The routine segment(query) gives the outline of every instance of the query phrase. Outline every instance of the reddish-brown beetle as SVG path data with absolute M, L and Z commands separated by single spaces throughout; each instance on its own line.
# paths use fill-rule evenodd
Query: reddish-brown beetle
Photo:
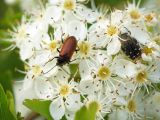
M 61 67 L 67 63 L 72 62 L 70 61 L 73 55 L 74 51 L 76 51 L 77 43 L 77 41 L 75 37 L 73 36 L 71 36 L 67 38 L 66 39 L 63 44 L 60 51 L 57 49 L 59 53 L 59 56 L 57 56 L 48 61 L 45 65 L 49 62 L 51 61 L 55 58 L 57 58 L 57 62 L 56 65 L 48 71 L 45 73 L 48 73 L 50 71 L 56 66 L 61 66 Z
M 68 37 L 66 40 L 65 40 L 63 45 L 62 46 L 61 50 L 59 52 L 59 56 L 55 58 L 59 58 L 57 60 L 57 64 L 55 65 L 62 66 L 67 63 L 69 63 L 74 52 L 75 50 L 76 52 L 77 42 L 77 41 L 75 37 L 73 36 Z

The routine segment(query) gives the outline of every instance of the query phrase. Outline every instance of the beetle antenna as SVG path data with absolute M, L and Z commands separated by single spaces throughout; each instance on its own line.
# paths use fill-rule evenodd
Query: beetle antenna
M 51 68 L 51 69 L 44 73 L 42 74 L 47 74 L 48 73 L 56 67 L 58 65 L 56 65 Z
M 61 69 L 65 71 L 69 76 L 71 74 L 69 73 L 61 66 L 60 67 Z
M 47 66 L 45 65 L 47 64 L 56 58 L 60 58 L 58 56 L 56 57 L 54 57 L 46 62 L 43 66 Z

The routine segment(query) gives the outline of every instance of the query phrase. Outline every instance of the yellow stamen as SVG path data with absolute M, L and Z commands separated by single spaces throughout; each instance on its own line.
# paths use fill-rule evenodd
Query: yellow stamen
M 98 72 L 97 76 L 102 80 L 107 80 L 111 75 L 110 69 L 109 68 L 105 66 L 101 66 L 98 71 Z
M 106 33 L 108 36 L 112 36 L 120 34 L 119 33 L 119 32 L 118 28 L 114 25 L 111 25 L 107 27 Z
M 70 87 L 68 85 L 65 85 L 61 86 L 60 90 L 60 94 L 61 96 L 65 96 L 69 94 L 70 92 Z
M 128 104 L 127 105 L 128 110 L 131 112 L 135 112 L 136 110 L 136 104 L 134 100 L 129 100 Z
M 135 10 L 130 11 L 130 13 L 129 13 L 131 18 L 135 20 L 139 19 L 141 15 L 138 10 L 134 9 Z
M 66 10 L 73 10 L 75 8 L 75 4 L 74 0 L 65 0 L 64 3 L 64 5 L 63 5 Z

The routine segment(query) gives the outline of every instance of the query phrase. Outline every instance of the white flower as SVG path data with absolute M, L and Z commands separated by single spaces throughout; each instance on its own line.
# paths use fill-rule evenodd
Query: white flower
M 32 111 L 30 110 L 26 107 L 23 105 L 24 100 L 27 99 L 31 99 L 35 98 L 34 99 L 38 98 L 36 95 L 36 94 L 33 88 L 32 87 L 26 88 L 28 89 L 23 89 L 23 81 L 15 81 L 13 85 L 14 91 L 15 100 L 16 112 L 21 112 L 21 115 L 25 117 Z
M 159 62 L 154 62 L 156 63 L 152 63 L 147 66 L 145 65 L 139 65 L 139 68 L 137 68 L 137 71 L 134 76 L 129 78 L 129 76 L 127 79 L 123 79 L 126 81 L 126 88 L 127 88 L 131 87 L 132 89 L 132 95 L 134 95 L 136 90 L 140 91 L 142 90 L 142 86 L 144 87 L 148 94 L 150 92 L 149 90 L 149 86 L 152 87 L 154 86 L 150 83 L 154 82 L 153 83 L 159 82 L 159 80 L 160 76 L 158 75 L 160 72 L 159 66 Z M 127 87 L 128 84 L 134 84 L 131 86 L 133 87 L 129 86 Z M 138 67 L 138 64 L 137 65 Z
M 128 120 L 141 119 L 145 117 L 144 109 L 145 105 L 144 107 L 143 94 L 144 96 L 143 92 L 139 94 L 137 94 L 132 98 L 130 98 L 130 97 L 126 99 L 126 101 L 124 105 L 124 108 L 118 109 L 117 109 L 109 116 L 109 120 L 113 120 L 111 119 L 118 120 Z
M 118 57 L 114 59 L 112 65 L 113 73 L 114 73 L 123 78 L 129 78 L 135 75 L 137 71 L 137 69 L 136 64 L 135 64 L 132 62 L 128 60 L 126 60 L 123 58 L 118 58 Z
M 90 95 L 87 97 L 85 102 L 87 107 L 88 105 L 89 107 L 89 103 L 90 104 L 93 102 L 97 104 L 96 107 L 97 105 L 96 116 L 96 120 L 104 120 L 104 118 L 103 118 L 106 114 L 111 112 L 112 111 L 111 108 L 112 104 L 112 100 L 110 99 L 108 95 L 102 92 L 98 92 L 100 93 L 97 93 Z
M 63 11 L 65 15 L 67 13 L 70 12 L 71 12 L 74 17 L 75 15 L 78 19 L 89 22 L 90 23 L 94 22 L 97 18 L 98 17 L 98 13 L 92 10 L 91 10 L 78 2 L 82 2 L 81 1 L 75 0 L 61 0 L 57 1 L 51 0 L 49 2 L 52 6 L 49 8 L 53 10 L 52 13 L 53 14 L 49 16 L 54 16 L 49 18 L 55 21 L 55 22 L 59 20 L 60 20 L 60 19 L 63 15 Z M 57 15 L 58 13 L 58 17 L 55 19 L 56 16 L 54 15 Z
M 160 57 L 160 46 L 155 43 L 156 42 L 152 42 L 147 45 L 143 47 L 142 54 L 142 59 L 145 61 L 154 61 L 156 59 L 157 61 Z
M 127 19 L 126 17 L 127 20 L 135 23 L 138 22 L 142 21 L 143 17 L 144 8 L 139 8 L 140 4 L 141 1 L 139 0 L 137 4 L 136 5 L 136 0 L 133 0 L 133 3 L 129 3 L 126 9 L 126 15 Z
M 122 11 L 117 10 L 117 11 L 111 13 L 111 19 L 110 21 L 106 20 L 102 20 L 98 21 L 98 23 L 92 25 L 89 30 L 89 40 L 90 40 L 94 43 L 96 47 L 101 48 L 103 48 L 107 46 L 107 51 L 108 55 L 113 55 L 119 52 L 120 48 L 121 48 L 121 44 L 119 40 L 119 35 L 121 32 L 122 27 L 123 29 L 123 24 L 125 24 L 121 22 L 123 18 L 123 16 Z M 119 19 L 116 18 L 116 16 L 119 16 Z
M 144 21 L 148 26 L 152 26 L 156 25 L 158 21 L 157 18 L 156 13 L 152 12 L 148 13 L 147 12 L 144 16 Z
M 55 86 L 50 90 L 53 91 L 52 103 L 50 105 L 50 109 L 49 107 L 51 115 L 55 120 L 60 120 L 63 116 L 64 115 L 68 116 L 67 115 L 67 112 L 64 111 L 67 111 L 74 112 L 78 110 L 82 105 L 81 101 L 80 100 L 80 94 L 77 90 L 76 87 L 76 83 L 72 81 L 71 80 L 68 84 L 67 80 L 62 80 L 61 78 L 61 81 L 56 82 L 55 79 L 52 85 Z
M 159 115 L 160 111 L 160 107 L 159 105 L 160 97 L 160 93 L 157 91 L 153 91 L 153 93 L 146 98 L 144 99 L 146 99 L 145 102 L 145 110 L 146 114 L 151 118 L 149 119 L 159 119 L 160 117 L 160 113 Z

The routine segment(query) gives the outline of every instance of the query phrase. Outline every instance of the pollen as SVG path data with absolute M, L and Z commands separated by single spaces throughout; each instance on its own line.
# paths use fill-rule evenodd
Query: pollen
M 21 39 L 22 38 L 23 38 L 27 35 L 26 30 L 24 26 L 22 26 L 18 31 L 17 38 Z
M 108 36 L 112 36 L 120 34 L 119 33 L 119 32 L 118 28 L 114 25 L 111 25 L 107 27 L 106 33 Z
M 97 76 L 102 80 L 107 80 L 111 75 L 110 69 L 109 68 L 105 66 L 101 66 L 98 71 L 98 72 Z
M 147 75 L 146 71 L 142 71 L 138 73 L 136 77 L 136 82 L 139 83 L 144 83 L 147 79 Z
M 134 9 L 135 10 L 130 11 L 130 13 L 129 13 L 131 18 L 135 20 L 138 20 L 141 16 L 141 15 L 138 10 Z
M 127 103 L 127 107 L 129 111 L 130 112 L 135 112 L 136 110 L 136 102 L 133 100 L 129 100 L 128 105 Z
M 60 94 L 61 96 L 65 96 L 69 94 L 70 92 L 70 87 L 68 85 L 65 85 L 61 86 L 60 90 Z
M 153 48 L 145 47 L 143 49 L 143 53 L 145 53 L 147 55 L 151 54 L 153 52 Z
M 40 66 L 38 65 L 36 65 L 32 67 L 32 71 L 35 76 L 37 76 L 41 74 L 42 70 Z
M 150 22 L 154 19 L 155 15 L 156 14 L 151 13 L 146 15 L 145 16 L 145 20 L 146 22 Z
M 55 41 L 54 40 L 50 42 L 49 47 L 50 50 L 53 51 L 55 50 L 57 45 Z
M 78 45 L 80 53 L 84 55 L 88 55 L 89 51 L 90 51 L 91 47 L 89 43 L 90 42 L 84 41 L 83 41 L 78 44 Z
M 75 8 L 75 4 L 74 0 L 65 0 L 63 5 L 64 7 L 64 9 L 69 10 L 73 10 Z

